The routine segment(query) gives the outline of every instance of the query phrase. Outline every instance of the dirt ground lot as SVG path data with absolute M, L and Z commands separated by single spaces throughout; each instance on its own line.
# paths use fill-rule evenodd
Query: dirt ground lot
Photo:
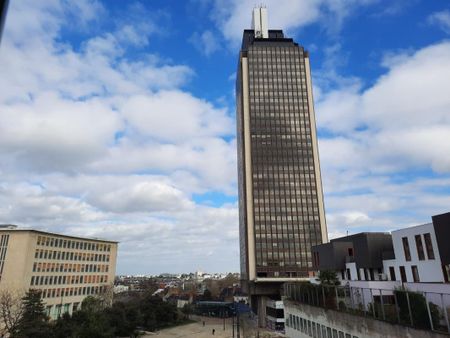
M 222 338 L 232 338 L 232 322 L 231 318 L 225 320 L 225 331 L 224 328 L 224 323 L 222 319 L 204 317 L 206 318 L 197 318 L 198 322 L 167 329 L 143 336 L 146 338 L 156 337 L 161 338 L 215 338 L 213 337 Z M 261 330 L 258 334 L 254 332 L 246 336 L 242 329 L 240 336 L 242 338 L 257 337 L 262 338 L 277 337 L 281 337 L 281 336 L 265 330 Z M 211 334 L 213 329 L 215 330 L 215 335 Z M 234 336 L 237 338 L 236 328 Z M 205 326 L 203 326 L 203 321 L 205 322 Z
M 203 326 L 202 320 L 198 322 L 190 324 L 178 326 L 173 328 L 166 329 L 155 333 L 143 336 L 147 338 L 153 337 L 164 338 L 176 338 L 193 337 L 204 338 L 209 337 L 228 338 L 232 337 L 232 329 L 231 331 L 232 324 L 231 319 L 225 319 L 225 330 L 223 330 L 223 320 L 215 318 L 204 318 L 205 326 Z M 212 332 L 213 328 L 216 334 L 212 335 Z M 242 334 L 240 338 L 243 338 Z M 236 331 L 235 334 L 236 337 Z

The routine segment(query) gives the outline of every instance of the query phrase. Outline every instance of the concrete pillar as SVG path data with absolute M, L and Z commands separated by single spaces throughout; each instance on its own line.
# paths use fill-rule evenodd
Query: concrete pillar
M 258 299 L 258 311 L 257 313 L 258 317 L 258 321 L 259 327 L 263 328 L 266 327 L 266 309 L 267 301 L 270 299 L 266 296 L 259 296 Z

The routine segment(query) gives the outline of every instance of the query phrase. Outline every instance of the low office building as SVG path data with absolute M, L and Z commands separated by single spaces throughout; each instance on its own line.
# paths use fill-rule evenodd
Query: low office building
M 35 230 L 25 229 L 20 229 L 12 225 L 0 226 L 0 291 L 20 291 L 25 292 L 30 289 L 35 289 L 40 291 L 49 316 L 54 319 L 64 312 L 70 313 L 79 308 L 84 298 L 90 295 L 97 295 L 112 291 L 116 268 L 117 242 L 111 241 L 70 236 Z

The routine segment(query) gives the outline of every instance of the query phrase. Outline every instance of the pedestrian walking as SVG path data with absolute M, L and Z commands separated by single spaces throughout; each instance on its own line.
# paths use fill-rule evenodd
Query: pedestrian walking
M 215 333 L 215 329 L 212 329 L 212 335 L 216 334 Z

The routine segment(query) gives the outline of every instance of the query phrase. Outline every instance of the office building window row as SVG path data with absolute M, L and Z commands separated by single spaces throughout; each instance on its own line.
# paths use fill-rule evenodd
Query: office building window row
M 40 246 L 54 247 L 63 248 L 84 250 L 95 251 L 107 251 L 107 252 L 111 251 L 111 244 L 103 243 L 97 243 L 85 241 L 72 240 L 61 238 L 52 237 L 46 236 L 38 236 L 37 241 L 37 245 Z
M 106 286 L 89 286 L 85 287 L 81 287 L 61 288 L 41 289 L 41 298 L 58 298 L 76 296 L 84 296 L 100 294 L 106 291 Z
M 301 332 L 306 335 L 315 338 L 358 338 L 358 336 L 355 336 L 340 330 L 335 329 L 331 327 L 317 323 L 313 321 L 295 315 L 289 314 L 289 315 L 286 322 L 286 326 Z
M 92 261 L 109 262 L 110 258 L 110 254 L 103 254 L 80 252 L 73 252 L 54 250 L 36 249 L 35 254 L 35 259 L 41 259 L 64 260 L 87 261 Z
M 48 276 L 36 276 L 31 276 L 30 286 L 51 285 L 60 285 L 69 284 L 67 285 L 76 284 L 89 284 L 108 283 L 108 275 L 67 275 L 61 276 L 63 275 L 54 276 L 56 275 Z
M 35 262 L 33 265 L 33 272 L 109 272 L 109 265 L 105 264 L 84 264 L 62 263 L 49 263 L 51 262 L 45 263 Z

